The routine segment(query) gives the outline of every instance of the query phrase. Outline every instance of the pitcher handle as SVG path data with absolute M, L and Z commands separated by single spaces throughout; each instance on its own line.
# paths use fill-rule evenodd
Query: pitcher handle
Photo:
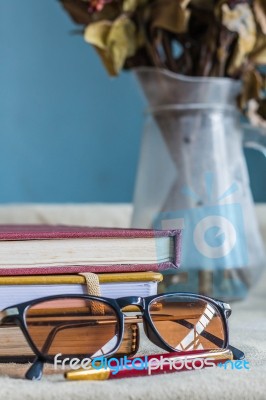
M 240 126 L 242 126 L 243 136 L 243 143 L 244 147 L 249 148 L 251 148 L 259 151 L 263 153 L 266 158 L 266 128 L 259 127 L 255 127 L 247 123 L 245 123 Z

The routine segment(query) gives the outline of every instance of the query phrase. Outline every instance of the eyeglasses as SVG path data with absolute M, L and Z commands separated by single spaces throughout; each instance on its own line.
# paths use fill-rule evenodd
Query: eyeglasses
M 223 302 L 199 295 L 187 293 L 172 293 L 145 297 L 125 297 L 117 299 L 112 299 L 87 295 L 60 295 L 46 297 L 23 303 L 7 308 L 0 313 L 0 324 L 15 324 L 19 325 L 29 345 L 36 356 L 35 361 L 26 374 L 26 379 L 40 379 L 42 375 L 43 363 L 53 363 L 55 358 L 59 354 L 65 358 L 93 358 L 101 356 L 108 357 L 115 354 L 121 347 L 125 330 L 125 324 L 142 322 L 146 336 L 156 345 L 169 352 L 178 351 L 207 351 L 227 348 L 231 350 L 235 359 L 244 359 L 244 353 L 229 345 L 227 320 L 231 314 L 231 309 L 229 305 Z

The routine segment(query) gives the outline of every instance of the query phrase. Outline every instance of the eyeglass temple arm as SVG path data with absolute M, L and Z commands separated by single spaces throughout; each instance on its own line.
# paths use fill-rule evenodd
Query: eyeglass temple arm
M 90 325 L 92 326 L 94 325 L 98 325 L 97 323 L 93 323 L 89 321 L 86 321 L 78 323 L 73 321 L 74 322 L 68 322 L 67 324 L 63 324 L 55 327 L 51 330 L 42 348 L 42 352 L 44 353 L 48 352 L 57 334 L 61 331 L 65 329 L 74 328 L 72 327 L 77 328 Z
M 73 327 L 80 327 L 88 324 L 88 322 L 80 323 L 78 324 L 74 322 L 73 323 L 69 323 L 66 325 L 57 326 L 51 330 L 41 350 L 43 353 L 48 352 L 52 344 L 55 337 L 61 330 L 66 329 Z M 41 358 L 37 357 L 34 361 L 30 368 L 28 370 L 25 375 L 26 379 L 33 380 L 40 380 L 42 376 L 43 370 L 44 361 Z
M 27 371 L 25 375 L 25 378 L 29 380 L 41 380 L 43 374 L 43 370 L 44 362 L 41 358 L 37 357 L 34 361 L 30 368 Z
M 42 376 L 43 370 L 43 361 L 38 357 L 37 357 L 32 365 L 27 372 L 26 371 L 25 377 L 30 380 L 40 380 Z M 8 308 L 0 312 L 0 325 L 4 325 L 7 322 L 16 323 L 16 320 L 19 314 L 18 308 L 14 307 L 12 308 Z

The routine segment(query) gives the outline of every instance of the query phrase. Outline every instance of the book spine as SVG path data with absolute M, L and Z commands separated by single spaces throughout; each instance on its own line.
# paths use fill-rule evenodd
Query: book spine
M 181 261 L 181 257 L 182 239 L 182 232 L 181 230 L 177 230 L 175 235 L 174 238 L 174 247 L 175 253 L 174 255 L 175 257 L 173 265 L 173 268 L 179 268 Z

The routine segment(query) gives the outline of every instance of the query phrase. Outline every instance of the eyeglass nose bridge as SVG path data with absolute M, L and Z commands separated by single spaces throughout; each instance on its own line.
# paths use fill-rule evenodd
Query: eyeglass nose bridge
M 158 346 L 167 351 L 171 351 L 173 349 L 167 345 L 160 337 L 156 331 L 154 327 L 153 327 L 148 314 L 148 310 L 146 304 L 145 298 L 133 296 L 131 297 L 126 297 L 120 298 L 116 300 L 118 305 L 122 312 L 122 309 L 128 306 L 135 306 L 139 308 L 142 314 L 142 320 L 144 331 L 149 340 L 157 346 Z
M 145 299 L 141 297 L 137 296 L 133 296 L 131 297 L 125 297 L 117 299 L 117 302 L 121 310 L 122 308 L 129 306 L 135 306 L 139 307 L 141 311 L 144 311 L 145 307 Z

